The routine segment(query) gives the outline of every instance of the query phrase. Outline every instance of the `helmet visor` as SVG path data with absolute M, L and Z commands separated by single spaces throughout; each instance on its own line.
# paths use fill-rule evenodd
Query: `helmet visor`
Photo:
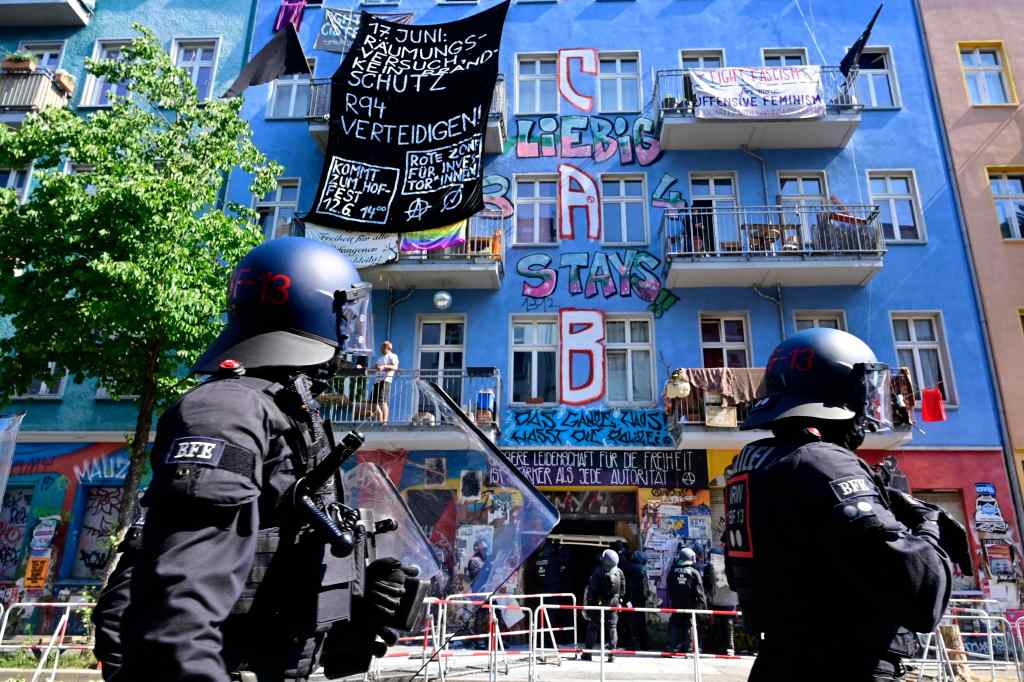
M 372 286 L 368 283 L 361 282 L 346 290 L 335 292 L 335 312 L 337 320 L 338 352 L 349 353 L 356 355 L 371 355 L 374 351 L 371 297 Z
M 890 372 L 889 367 L 883 363 L 859 363 L 854 366 L 855 391 L 856 391 L 854 406 L 863 405 L 862 411 L 869 429 L 876 432 L 891 430 L 893 426 L 892 421 L 892 414 Z

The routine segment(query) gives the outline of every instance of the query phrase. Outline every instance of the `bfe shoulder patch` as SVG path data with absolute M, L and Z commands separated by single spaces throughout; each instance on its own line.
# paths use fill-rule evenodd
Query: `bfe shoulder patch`
M 831 481 L 830 484 L 834 493 L 840 502 L 853 498 L 865 496 L 876 496 L 877 492 L 873 483 L 866 474 L 857 474 L 841 477 Z
M 196 436 L 177 438 L 172 442 L 165 459 L 166 464 L 197 464 L 215 467 L 219 464 L 226 447 L 226 441 L 216 438 Z

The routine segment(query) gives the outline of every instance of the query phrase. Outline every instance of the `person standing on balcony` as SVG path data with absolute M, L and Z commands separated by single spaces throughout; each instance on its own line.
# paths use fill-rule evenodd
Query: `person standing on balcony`
M 375 365 L 378 375 L 371 398 L 371 403 L 378 406 L 380 410 L 381 422 L 386 424 L 389 420 L 389 401 L 392 383 L 399 365 L 399 358 L 393 351 L 391 340 L 385 340 L 380 346 L 381 354 L 375 361 Z

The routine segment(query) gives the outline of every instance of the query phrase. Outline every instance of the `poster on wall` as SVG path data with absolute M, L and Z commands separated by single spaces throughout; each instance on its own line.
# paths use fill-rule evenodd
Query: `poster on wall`
M 1009 528 L 1001 512 L 996 495 L 996 490 L 994 484 L 987 482 L 977 482 L 975 486 L 976 496 L 976 503 L 974 517 L 974 524 L 977 531 L 982 533 L 999 534 L 1006 534 Z
M 51 550 L 47 550 L 40 555 L 29 557 L 27 562 L 24 579 L 24 586 L 26 590 L 35 591 L 43 590 L 45 587 L 50 568 Z
M 798 119 L 823 117 L 827 111 L 822 90 L 820 66 L 803 65 L 782 67 L 693 69 L 687 71 L 693 90 L 696 117 L 702 119 Z
M 349 231 L 329 228 L 306 222 L 305 227 L 306 238 L 327 244 L 335 248 L 349 259 L 358 270 L 397 261 L 399 256 L 398 235 L 393 233 L 385 233 L 379 234 Z
M 397 23 L 363 12 L 353 44 L 332 79 L 329 138 L 320 181 L 308 219 L 323 226 L 360 232 L 387 233 L 417 231 L 447 226 L 483 209 L 482 177 L 483 141 L 498 71 L 498 54 L 503 24 L 509 4 L 507 0 L 480 13 L 449 23 L 418 26 Z

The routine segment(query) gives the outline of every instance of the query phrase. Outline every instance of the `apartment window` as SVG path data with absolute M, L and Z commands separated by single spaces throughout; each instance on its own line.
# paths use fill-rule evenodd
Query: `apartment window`
M 127 96 L 128 92 L 127 84 L 123 82 L 119 83 L 111 83 L 103 78 L 97 78 L 89 75 L 89 83 L 82 101 L 85 106 L 103 107 L 110 106 L 114 96 L 121 97 Z M 128 45 L 128 41 L 99 41 L 94 50 L 94 54 L 97 59 L 104 60 L 119 61 L 122 57 L 123 49 Z
M 1024 239 L 1024 174 L 994 173 L 990 171 L 989 176 L 991 189 L 994 201 L 1001 234 L 1004 239 Z
M 175 65 L 186 70 L 190 79 L 197 88 L 199 99 L 204 101 L 210 97 L 213 81 L 217 48 L 217 40 L 184 40 L 175 42 Z
M 19 399 L 45 399 L 53 400 L 62 399 L 67 378 L 67 371 L 52 361 L 48 363 L 46 372 L 41 376 L 32 380 L 26 392 L 18 396 Z
M 1011 89 L 1003 53 L 1000 45 L 982 46 L 965 46 L 960 47 L 961 65 L 970 100 L 973 105 L 994 105 L 1012 103 Z
M 3 495 L 2 507 L 0 507 L 0 524 L 5 530 L 0 536 L 0 579 L 12 581 L 19 577 L 19 572 L 26 548 L 26 537 L 32 512 L 32 501 L 34 489 L 30 487 L 8 487 Z
M 867 108 L 891 108 L 899 106 L 896 76 L 892 64 L 891 52 L 886 48 L 865 48 L 858 60 L 858 72 L 856 80 L 856 89 L 858 102 Z
M 742 251 L 737 211 L 738 203 L 735 175 L 693 175 L 690 180 L 693 245 L 694 252 L 714 252 L 733 253 Z
M 604 244 L 644 244 L 648 243 L 647 216 L 643 176 L 621 176 L 603 175 L 601 196 L 603 215 Z
M 521 245 L 555 244 L 557 240 L 556 226 L 557 204 L 557 180 L 555 176 L 516 178 L 516 227 L 514 244 Z
M 749 367 L 749 349 L 745 318 L 737 316 L 702 316 L 700 320 L 701 346 L 704 367 L 711 368 L 727 367 L 732 368 Z
M 763 52 L 763 62 L 766 67 L 779 67 L 805 65 L 808 63 L 806 50 L 802 48 L 792 49 L 765 49 Z
M 558 324 L 556 317 L 530 318 L 512 318 L 512 403 L 555 403 L 557 399 Z
M 949 403 L 955 403 L 955 393 L 949 368 L 948 355 L 943 336 L 939 317 L 934 314 L 893 314 L 892 319 L 893 332 L 899 365 L 910 369 L 914 379 L 915 393 L 919 399 L 921 388 L 939 388 L 945 401 Z
M 518 62 L 517 95 L 517 113 L 525 115 L 551 113 L 558 113 L 558 98 L 556 78 L 556 70 L 557 60 L 554 55 L 533 57 L 519 57 Z
M 653 368 L 651 342 L 651 321 L 647 319 L 632 319 L 620 320 L 610 319 L 606 323 L 607 398 L 609 402 L 630 403 L 653 402 Z
M 869 176 L 871 203 L 880 206 L 880 215 L 884 236 L 887 241 L 914 241 L 923 239 L 918 209 L 916 185 L 912 174 L 905 173 L 871 172 Z
M 277 188 L 262 198 L 256 205 L 256 210 L 259 216 L 259 222 L 267 239 L 272 239 L 289 235 L 293 216 L 297 210 L 299 191 L 299 179 L 279 179 Z
M 628 53 L 622 56 L 601 54 L 599 62 L 599 111 L 607 113 L 636 112 L 640 110 L 640 99 L 639 55 L 635 53 Z
M 724 51 L 720 50 L 685 50 L 681 52 L 681 67 L 684 69 L 703 69 L 720 68 L 725 65 Z
M 840 330 L 846 331 L 845 316 L 841 311 L 829 311 L 815 312 L 805 311 L 796 313 L 795 318 L 795 326 L 797 331 L 801 331 L 813 328 L 824 328 Z
M 787 225 L 800 225 L 801 238 L 804 243 L 812 243 L 813 228 L 817 225 L 818 211 L 813 207 L 821 207 L 828 203 L 825 177 L 823 173 L 810 172 L 806 173 L 784 173 L 779 175 L 780 197 L 781 205 L 793 207 L 797 210 L 784 211 L 783 223 Z
M 418 338 L 418 367 L 421 377 L 434 380 L 457 401 L 462 402 L 462 374 L 464 366 L 465 322 L 462 318 L 430 318 L 420 319 Z
M 309 104 L 311 81 L 311 76 L 304 74 L 293 74 L 291 75 L 283 76 L 274 81 L 269 114 L 269 118 L 306 118 L 309 113 Z M 315 59 L 307 59 L 311 74 L 315 72 Z
M 30 52 L 35 58 L 37 62 L 37 70 L 46 71 L 53 74 L 60 66 L 64 47 L 64 42 L 33 42 L 31 43 L 22 43 L 19 48 L 20 50 Z
M 0 189 L 13 189 L 19 202 L 25 200 L 29 182 L 30 172 L 28 168 L 22 169 L 0 168 Z

